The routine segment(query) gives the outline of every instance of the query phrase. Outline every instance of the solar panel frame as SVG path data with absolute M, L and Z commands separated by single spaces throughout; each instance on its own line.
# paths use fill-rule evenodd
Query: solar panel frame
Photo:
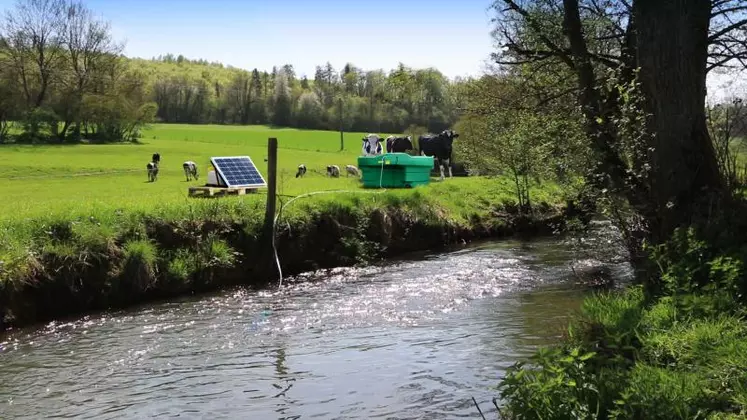
M 267 183 L 259 170 L 249 156 L 221 156 L 210 158 L 212 164 L 218 174 L 225 185 L 230 188 L 240 187 L 243 188 L 251 188 L 266 187 Z M 256 174 L 252 173 L 248 174 L 244 173 L 243 176 L 239 176 L 239 172 L 243 169 L 237 165 L 237 161 L 248 162 L 250 167 Z M 234 183 L 234 181 L 250 181 L 248 182 L 238 182 Z

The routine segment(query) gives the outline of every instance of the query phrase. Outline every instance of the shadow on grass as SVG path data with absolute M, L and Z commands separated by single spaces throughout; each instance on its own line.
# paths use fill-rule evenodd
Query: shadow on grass
M 65 147 L 86 145 L 86 146 L 109 145 L 133 146 L 134 145 L 146 145 L 149 144 L 138 140 L 136 141 L 118 141 L 108 142 L 84 140 L 72 141 L 61 142 L 57 141 L 41 142 L 4 142 L 0 143 L 0 148 L 23 147 L 33 147 L 37 146 L 54 147 Z

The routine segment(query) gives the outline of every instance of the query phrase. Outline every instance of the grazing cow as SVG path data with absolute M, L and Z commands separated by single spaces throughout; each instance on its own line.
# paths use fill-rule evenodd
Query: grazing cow
M 152 155 L 151 163 L 152 162 L 158 164 L 160 164 L 160 154 L 157 152 Z
M 359 177 L 360 175 L 359 169 L 356 166 L 352 165 L 347 165 L 345 166 L 346 172 L 346 176 L 354 175 L 355 176 Z
M 340 170 L 339 166 L 335 165 L 328 165 L 327 168 L 327 175 L 335 178 L 340 176 Z
M 183 169 L 188 182 L 192 179 L 190 178 L 198 179 L 198 174 L 197 165 L 195 162 L 191 161 L 187 161 L 183 163 Z
M 146 165 L 148 177 L 149 182 L 153 182 L 156 181 L 158 172 L 158 163 L 154 162 L 150 162 Z
M 389 136 L 386 140 L 386 149 L 387 153 L 405 153 L 409 150 L 414 150 L 413 144 L 410 136 L 401 137 Z
M 448 165 L 449 177 L 452 177 L 451 156 L 452 158 L 452 142 L 460 136 L 452 130 L 446 130 L 436 135 L 429 134 L 419 136 L 419 155 L 432 156 L 435 162 L 439 166 L 441 175 L 441 180 L 444 180 L 444 164 Z
M 362 154 L 365 156 L 373 156 L 378 155 L 382 153 L 382 148 L 381 143 L 384 139 L 375 134 L 369 134 L 361 140 L 363 140 Z
M 307 170 L 305 164 L 301 164 L 298 166 L 298 170 L 295 176 L 297 178 L 302 177 L 306 174 Z

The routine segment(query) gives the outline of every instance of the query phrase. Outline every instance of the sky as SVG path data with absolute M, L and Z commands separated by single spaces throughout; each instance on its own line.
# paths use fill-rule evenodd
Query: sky
M 83 0 L 98 16 L 110 21 L 115 38 L 125 42 L 125 54 L 132 57 L 150 58 L 169 53 L 195 59 L 204 59 L 246 69 L 270 70 L 274 66 L 292 64 L 298 75 L 313 78 L 316 66 L 329 62 L 338 70 L 349 62 L 364 70 L 382 69 L 386 71 L 393 69 L 401 62 L 412 68 L 435 67 L 448 77 L 482 75 L 491 54 L 495 49 L 490 34 L 493 13 L 490 9 L 491 0 Z M 711 74 L 708 81 L 710 98 L 722 97 L 737 89 L 742 95 L 747 89 L 747 84 L 738 82 L 743 76 Z M 0 11 L 12 8 L 16 0 L 0 0 Z
M 490 33 L 490 0 L 174 0 L 84 0 L 85 4 L 97 14 L 110 22 L 115 38 L 126 41 L 125 55 L 146 58 L 169 53 L 195 59 L 201 58 L 247 69 L 269 70 L 275 65 L 292 64 L 298 75 L 314 76 L 315 66 L 329 62 L 338 70 L 348 62 L 366 70 L 395 68 L 399 62 L 414 68 L 435 67 L 448 77 L 481 75 L 492 48 Z M 9 9 L 15 4 L 15 0 L 0 0 L 0 9 Z

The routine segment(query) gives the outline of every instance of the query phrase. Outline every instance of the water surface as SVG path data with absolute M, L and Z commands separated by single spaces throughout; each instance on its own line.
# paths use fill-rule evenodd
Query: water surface
M 471 397 L 475 397 L 486 414 L 495 411 L 490 401 L 497 394 L 492 390 L 507 367 L 539 345 L 554 342 L 564 331 L 568 315 L 578 308 L 585 289 L 575 283 L 591 267 L 606 266 L 613 278 L 625 279 L 630 273 L 606 233 L 579 243 L 557 238 L 530 242 L 511 241 L 488 243 L 452 252 L 416 256 L 365 269 L 339 269 L 307 276 L 303 282 L 287 281 L 283 289 L 255 292 L 239 289 L 118 312 L 88 316 L 69 321 L 53 322 L 41 328 L 22 330 L 0 340 L 0 418 L 138 418 L 155 417 L 284 419 L 391 418 L 479 418 Z M 592 258 L 572 245 L 593 251 Z

